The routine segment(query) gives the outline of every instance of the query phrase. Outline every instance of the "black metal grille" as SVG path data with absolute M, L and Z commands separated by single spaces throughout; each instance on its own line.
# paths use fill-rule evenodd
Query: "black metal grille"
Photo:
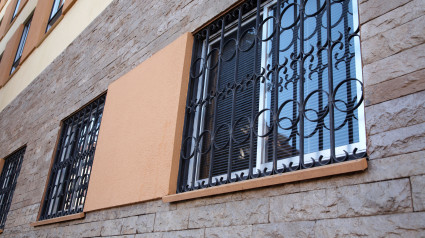
M 363 100 L 363 89 L 359 48 L 357 4 L 356 0 L 278 0 L 273 1 L 251 0 L 244 2 L 200 31 L 195 36 L 182 142 L 177 193 L 255 178 L 365 157 L 365 144 Z
M 45 195 L 40 220 L 48 219 L 72 214 L 82 212 L 85 200 L 94 157 L 100 125 L 102 117 L 106 94 L 100 97 L 64 121 L 63 122 L 62 130 L 55 157 L 55 160 L 50 173 L 49 183 Z
M 4 228 L 7 216 L 9 211 L 17 181 L 20 171 L 26 147 L 24 147 L 5 158 L 4 166 L 3 167 L 0 178 L 0 229 Z

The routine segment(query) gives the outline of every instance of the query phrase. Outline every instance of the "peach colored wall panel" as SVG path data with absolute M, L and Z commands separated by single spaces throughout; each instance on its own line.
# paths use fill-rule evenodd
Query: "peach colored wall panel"
M 17 2 L 17 0 L 11 0 L 13 1 L 9 3 L 6 9 L 5 14 L 2 21 L 0 28 L 0 39 L 2 39 L 6 33 L 10 26 L 12 15 Z
M 191 34 L 187 33 L 179 38 L 109 86 L 105 106 L 88 192 L 87 198 L 84 210 L 85 212 L 160 198 L 175 191 L 184 114 L 193 39 Z
M 66 14 L 66 11 L 67 13 L 72 6 L 73 6 L 76 1 L 77 0 L 69 0 L 65 1 L 65 2 L 63 6 L 63 14 Z
M 33 17 L 27 39 L 22 56 L 21 61 L 22 63 L 29 55 L 38 45 L 42 39 L 45 33 L 50 14 L 54 0 L 45 0 L 41 1 L 38 1 Z
M 14 58 L 17 50 L 22 33 L 24 27 L 23 23 L 16 31 L 12 37 L 8 42 L 0 64 L 0 87 L 4 86 L 7 82 L 9 79 L 9 77 Z

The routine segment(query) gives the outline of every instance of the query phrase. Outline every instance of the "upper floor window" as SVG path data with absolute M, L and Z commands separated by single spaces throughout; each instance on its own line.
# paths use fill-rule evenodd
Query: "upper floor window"
M 6 157 L 0 177 L 0 229 L 4 228 L 7 216 L 12 200 L 13 195 L 16 185 L 17 181 L 20 171 L 26 147 L 24 147 L 10 155 Z
M 28 34 L 32 19 L 32 16 L 26 23 L 23 30 L 22 36 L 21 36 L 17 51 L 14 59 L 10 73 L 11 74 L 15 71 L 19 64 L 24 48 Z
M 98 136 L 106 95 L 104 94 L 94 101 L 63 121 L 60 138 L 58 144 L 53 165 L 50 172 L 49 182 L 44 197 L 40 218 L 42 220 L 73 214 L 78 213 L 83 211 L 94 155 L 97 143 Z
M 17 0 L 17 2 L 13 13 L 12 16 L 11 23 L 13 21 L 16 16 L 18 12 L 21 0 Z
M 359 34 L 357 0 L 247 0 L 194 35 L 194 46 L 182 144 L 179 176 L 177 192 L 181 192 L 243 180 L 334 163 L 357 158 L 366 150 Z
M 51 12 L 49 18 L 48 24 L 46 29 L 46 33 L 48 31 L 61 15 L 62 13 L 62 8 L 65 1 L 66 0 L 54 0 L 54 1 Z

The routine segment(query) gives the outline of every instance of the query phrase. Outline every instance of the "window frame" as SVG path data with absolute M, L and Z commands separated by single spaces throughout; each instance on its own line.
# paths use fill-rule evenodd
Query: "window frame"
M 19 8 L 21 1 L 22 0 L 17 0 L 17 2 L 15 6 L 14 10 L 12 14 L 12 17 L 10 22 L 13 22 L 14 18 L 15 19 L 18 14 Z
M 6 222 L 8 213 L 11 205 L 18 178 L 20 173 L 26 149 L 26 144 L 13 152 L 4 159 L 4 164 L 0 176 L 0 230 L 3 230 Z M 3 205 L 3 195 L 7 196 L 5 203 Z M 2 192 L 6 189 L 5 193 Z M 16 162 L 16 165 L 12 164 Z M 9 166 L 15 166 L 14 168 Z M 12 171 L 8 169 L 14 169 Z M 5 186 L 5 182 L 8 184 Z M 13 174 L 13 177 L 10 176 Z M 7 181 L 4 180 L 7 178 Z
M 14 59 L 12 65 L 9 75 L 12 75 L 17 69 L 20 63 L 20 62 L 24 49 L 27 39 L 31 25 L 32 20 L 33 16 L 31 15 L 29 19 L 26 22 L 23 29 L 22 33 Z
M 95 152 L 98 140 L 98 136 L 106 100 L 106 91 L 61 121 L 61 126 L 53 155 L 42 201 L 36 225 L 43 224 L 49 224 L 50 220 L 62 220 L 62 218 L 76 216 L 80 218 L 79 214 L 83 212 Z M 77 174 L 74 172 L 70 174 L 68 172 L 74 169 L 65 164 L 71 162 L 78 165 Z M 85 147 L 87 142 L 87 148 L 79 152 L 78 145 L 83 136 L 84 140 L 83 147 Z M 58 192 L 66 191 L 66 195 L 63 195 L 62 203 Z M 95 113 L 94 123 L 92 128 L 87 130 L 92 124 L 92 114 Z M 83 187 L 83 192 L 81 196 L 75 194 Z M 60 169 L 61 173 L 54 172 L 59 169 L 54 167 L 66 166 Z M 67 203 L 66 196 L 70 194 L 70 199 Z M 81 165 L 88 167 L 80 171 Z M 72 135 L 71 143 L 68 135 Z M 66 177 L 62 175 L 67 173 L 70 175 Z M 81 135 L 82 131 L 89 132 Z M 64 150 L 63 143 L 67 143 Z M 83 157 L 77 159 L 74 157 Z M 65 208 L 68 203 L 69 207 Z M 62 169 L 66 169 L 65 173 Z M 76 186 L 79 181 L 78 188 Z M 66 133 L 71 131 L 71 134 Z M 75 201 L 75 206 L 72 205 Z
M 198 185 L 203 186 L 210 181 L 220 181 L 227 180 L 227 174 L 216 175 L 211 178 L 200 178 L 200 169 L 202 157 L 200 152 L 194 148 L 199 145 L 191 142 L 189 151 L 198 155 L 188 159 L 190 160 L 186 174 L 182 174 L 184 169 L 180 163 L 178 185 L 182 182 L 193 189 Z M 347 151 L 354 151 L 354 157 L 357 157 L 356 153 L 366 155 L 366 136 L 363 97 L 363 84 L 356 89 L 357 101 L 360 106 L 356 109 L 358 118 L 358 127 L 355 132 L 359 132 L 359 141 L 354 143 L 350 143 L 333 148 L 336 157 L 340 158 L 348 155 Z M 256 171 L 273 171 L 273 162 L 267 162 L 264 152 L 266 150 L 265 139 L 257 136 L 256 160 L 253 167 L 253 174 Z M 208 82 L 209 70 L 205 70 L 207 71 L 201 76 L 202 80 L 198 80 L 198 87 L 189 83 L 189 87 L 197 87 L 196 101 L 205 100 L 209 89 Z M 200 117 L 195 115 L 192 132 L 188 136 L 192 138 L 201 137 L 204 127 L 204 119 L 206 111 L 206 105 L 200 106 L 202 111 Z M 359 82 L 363 83 L 360 47 L 360 41 L 359 37 L 354 37 L 355 65 L 355 75 Z M 312 152 L 304 155 L 305 158 L 311 158 L 316 162 L 320 163 L 323 158 L 328 159 L 331 157 L 332 150 L 330 148 Z M 220 40 L 220 30 L 209 37 L 208 47 L 206 44 L 206 40 L 204 39 L 201 47 L 202 49 L 201 56 L 208 56 L 211 52 L 212 45 Z M 299 155 L 288 158 L 277 160 L 277 169 L 284 169 L 290 166 L 299 166 Z M 267 75 L 267 54 L 268 50 L 273 49 L 269 41 L 261 42 L 261 63 L 260 68 L 266 69 Z M 262 15 L 261 20 L 265 21 L 268 16 L 271 8 L 277 4 L 277 0 L 263 1 L 261 5 L 262 11 L 259 15 Z M 268 95 L 265 84 L 261 82 L 259 91 L 261 92 L 259 107 L 257 113 L 266 108 L 266 103 Z M 358 0 L 352 0 L 353 18 L 353 29 L 359 29 L 359 23 Z M 241 25 L 245 24 L 255 18 L 256 7 L 241 17 L 243 18 Z M 263 134 L 267 119 L 265 113 L 259 118 L 258 135 Z M 231 23 L 226 23 L 225 37 L 233 31 L 237 30 L 238 19 Z M 249 174 L 249 169 L 231 171 L 231 179 L 238 181 L 238 175 L 242 173 Z M 209 60 L 201 59 L 206 61 L 204 69 L 209 67 L 210 64 Z M 183 138 L 181 153 L 183 153 L 185 138 Z M 195 179 L 193 185 L 191 179 L 194 173 Z M 262 31 L 263 37 L 267 35 L 267 31 Z M 192 68 L 194 61 L 195 53 L 193 53 L 192 62 Z M 272 25 L 267 24 L 266 30 Z M 183 192 L 177 187 L 177 192 Z M 198 144 L 202 144 L 202 138 Z M 237 7 L 229 11 L 234 11 Z M 199 88 L 202 83 L 203 88 Z M 203 99 L 199 94 L 203 94 Z M 185 120 L 185 128 L 186 124 L 187 117 Z M 188 92 L 188 101 L 190 97 Z M 196 162 L 193 160 L 196 156 Z M 196 168 L 193 167 L 196 163 Z M 186 177 L 185 182 L 183 177 Z M 196 50 L 194 45 L 194 52 Z
M 62 15 L 64 3 L 65 3 L 65 0 L 54 0 L 53 3 L 49 16 L 48 21 L 45 32 L 47 32 L 50 30 L 60 17 Z

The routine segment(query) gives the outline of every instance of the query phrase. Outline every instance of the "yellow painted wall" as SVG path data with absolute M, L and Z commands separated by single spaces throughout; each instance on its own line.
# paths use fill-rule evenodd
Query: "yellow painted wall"
M 193 38 L 190 33 L 186 33 L 142 63 L 131 71 L 114 82 L 109 86 L 90 180 L 87 197 L 84 208 L 85 212 L 161 198 L 176 191 L 179 160 L 188 82 Z
M 13 76 L 4 87 L 0 88 L 0 111 L 4 109 L 19 93 L 23 90 L 63 51 L 113 0 L 78 0 L 59 23 L 47 37 L 38 48 L 36 48 L 20 67 L 20 68 Z M 5 38 L 13 36 L 13 29 L 23 23 L 35 7 L 37 0 L 29 0 L 23 11 L 19 14 L 18 18 L 5 37 Z M 6 42 L 4 38 L 0 43 L 0 53 L 5 46 Z

